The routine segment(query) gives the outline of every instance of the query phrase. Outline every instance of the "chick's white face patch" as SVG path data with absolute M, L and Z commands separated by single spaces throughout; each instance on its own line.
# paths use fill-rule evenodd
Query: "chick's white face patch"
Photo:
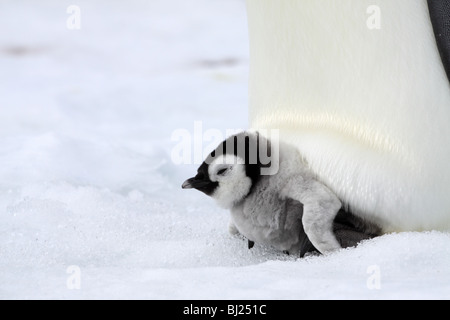
M 244 199 L 249 193 L 252 183 L 251 179 L 246 175 L 245 166 L 245 162 L 242 158 L 231 155 L 221 155 L 210 164 L 208 170 L 210 180 L 219 184 L 212 196 L 221 207 L 228 209 L 232 207 L 238 202 Z

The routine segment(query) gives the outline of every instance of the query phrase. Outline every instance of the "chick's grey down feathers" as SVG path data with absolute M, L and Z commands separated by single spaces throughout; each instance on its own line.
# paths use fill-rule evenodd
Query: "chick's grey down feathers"
M 278 169 L 275 175 L 261 175 L 262 169 L 274 164 L 266 161 L 262 162 L 260 150 L 263 144 L 269 147 L 269 157 L 273 143 L 256 133 L 244 132 L 229 138 L 217 147 L 199 168 L 197 176 L 188 180 L 183 184 L 183 188 L 195 188 L 216 199 L 219 204 L 231 210 L 231 224 L 230 229 L 243 235 L 249 240 L 249 248 L 258 243 L 276 248 L 281 251 L 293 253 L 298 252 L 302 257 L 305 253 L 318 250 L 323 253 L 330 252 L 338 248 L 354 246 L 361 241 L 378 235 L 380 231 L 375 225 L 364 221 L 343 210 L 342 205 L 333 193 L 310 172 L 296 149 L 288 145 L 278 144 L 278 158 L 271 161 L 277 161 Z M 223 164 L 231 159 L 233 163 Z M 236 142 L 233 146 L 230 142 Z M 256 153 L 257 157 L 250 153 Z
M 302 224 L 303 210 L 303 204 L 290 198 L 284 199 L 280 199 L 277 193 L 267 188 L 264 180 L 268 178 L 264 177 L 254 188 L 252 193 L 239 205 L 232 209 L 233 222 L 240 233 L 247 237 L 251 243 L 255 242 L 275 248 L 281 251 L 292 253 L 299 253 L 302 258 L 307 253 L 318 251 L 311 242 L 305 232 Z M 359 242 L 376 237 L 380 234 L 380 230 L 376 225 L 366 222 L 341 208 L 333 223 L 333 231 L 338 241 L 342 248 L 352 247 L 356 246 Z M 249 223 L 250 227 L 246 228 Z

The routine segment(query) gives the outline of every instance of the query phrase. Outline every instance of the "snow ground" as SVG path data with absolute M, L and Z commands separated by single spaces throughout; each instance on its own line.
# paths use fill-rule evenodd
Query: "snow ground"
M 203 120 L 203 128 L 231 129 L 247 127 L 247 86 L 248 56 L 245 8 L 243 0 L 174 0 L 90 1 L 3 1 L 0 7 L 0 277 L 0 299 L 124 299 L 128 298 L 147 299 L 400 299 L 450 299 L 450 234 L 437 232 L 392 234 L 367 242 L 354 249 L 343 250 L 327 257 L 313 256 L 301 260 L 257 245 L 249 252 L 244 240 L 227 234 L 228 214 L 199 192 L 181 190 L 180 184 L 195 172 L 196 165 L 175 165 L 170 157 L 174 144 L 170 137 L 176 129 L 194 130 L 194 121 Z M 74 3 L 81 9 L 81 30 L 70 30 L 66 28 L 67 8 Z M 73 283 L 80 283 L 80 289 L 73 290 Z M 72 275 L 70 265 L 78 267 Z

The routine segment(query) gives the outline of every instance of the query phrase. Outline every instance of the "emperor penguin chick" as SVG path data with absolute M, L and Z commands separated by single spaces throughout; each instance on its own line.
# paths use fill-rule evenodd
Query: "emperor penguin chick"
M 306 253 L 314 247 L 323 255 L 341 248 L 342 240 L 335 235 L 345 238 L 345 247 L 355 245 L 362 239 L 370 238 L 363 223 L 354 222 L 355 217 L 344 214 L 337 234 L 335 220 L 343 205 L 335 194 L 315 177 L 303 160 L 297 149 L 290 145 L 269 140 L 257 133 L 244 132 L 230 137 L 219 145 L 207 158 L 199 168 L 196 176 L 185 181 L 182 186 L 185 189 L 196 189 L 215 199 L 220 206 L 231 210 L 230 232 L 243 234 L 249 240 L 249 244 L 254 242 L 270 246 L 282 251 Z

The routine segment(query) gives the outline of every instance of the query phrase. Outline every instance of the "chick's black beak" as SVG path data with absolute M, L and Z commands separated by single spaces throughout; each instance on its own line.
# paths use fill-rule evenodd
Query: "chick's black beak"
M 197 176 L 198 177 L 191 178 L 187 180 L 182 184 L 182 188 L 185 189 L 196 189 L 206 194 L 207 195 L 211 195 L 214 191 L 218 185 L 218 183 L 216 182 L 212 182 L 211 180 L 207 179 Z
M 193 183 L 195 179 L 196 178 L 191 178 L 187 180 L 182 184 L 182 188 L 185 189 L 192 189 L 194 188 Z

